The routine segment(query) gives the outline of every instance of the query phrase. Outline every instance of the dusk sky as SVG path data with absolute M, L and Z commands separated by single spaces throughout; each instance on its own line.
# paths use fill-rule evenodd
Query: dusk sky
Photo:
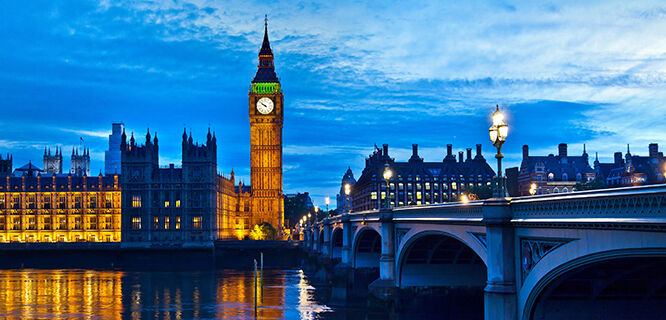
M 505 146 L 506 167 L 520 165 L 522 144 L 529 144 L 531 154 L 557 153 L 557 143 L 568 142 L 570 154 L 581 154 L 584 142 L 593 160 L 596 151 L 601 161 L 611 161 L 613 151 L 625 151 L 628 143 L 633 154 L 646 155 L 649 142 L 656 142 L 666 150 L 666 4 L 662 1 L 509 1 L 401 2 L 373 1 L 362 3 L 339 1 L 311 2 L 283 1 L 6 1 L 0 13 L 0 126 L 0 152 L 13 154 L 15 168 L 31 160 L 41 168 L 44 146 L 63 146 L 66 171 L 69 167 L 69 156 L 82 137 L 91 151 L 93 175 L 104 169 L 103 161 L 112 122 L 121 121 L 143 141 L 147 128 L 158 133 L 160 144 L 160 165 L 180 164 L 181 135 L 185 126 L 197 142 L 203 142 L 209 125 L 218 137 L 218 170 L 228 175 L 233 167 L 237 175 L 249 182 L 249 144 L 248 89 L 256 68 L 263 33 L 264 13 L 269 16 L 269 35 L 285 98 L 284 141 L 284 193 L 310 192 L 316 204 L 323 205 L 324 196 L 335 197 L 345 170 L 350 165 L 357 179 L 374 144 L 390 144 L 390 155 L 403 162 L 409 158 L 412 143 L 417 143 L 425 161 L 441 161 L 450 142 L 458 152 L 482 142 L 484 155 L 495 169 L 494 150 L 488 138 L 489 117 L 497 103 L 506 111 L 510 130 Z

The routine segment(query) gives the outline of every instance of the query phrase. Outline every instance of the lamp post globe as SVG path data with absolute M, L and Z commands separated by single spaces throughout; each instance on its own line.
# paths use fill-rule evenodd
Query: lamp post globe
M 390 187 L 389 183 L 393 175 L 393 172 L 391 168 L 387 162 L 384 167 L 384 169 L 382 175 L 384 179 L 386 184 L 385 203 L 385 208 L 390 208 L 390 202 L 389 198 L 390 192 Z
M 497 179 L 495 193 L 495 197 L 502 198 L 506 196 L 504 184 L 504 179 L 502 173 L 501 159 L 504 157 L 500 150 L 508 135 L 508 125 L 505 121 L 505 115 L 499 110 L 499 106 L 496 104 L 496 109 L 492 116 L 492 125 L 489 129 L 489 137 L 493 145 L 497 148 L 497 153 L 495 156 L 497 160 L 498 166 Z

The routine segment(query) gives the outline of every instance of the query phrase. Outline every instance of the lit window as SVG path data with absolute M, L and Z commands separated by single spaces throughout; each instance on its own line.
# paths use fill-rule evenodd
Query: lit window
M 140 230 L 141 228 L 141 217 L 132 217 L 132 229 L 136 230 Z
M 201 225 L 202 217 L 198 216 L 192 218 L 192 223 L 193 229 L 201 229 Z
M 456 182 L 452 182 L 451 187 L 452 190 L 457 190 L 457 184 Z
M 158 229 L 159 227 L 159 221 L 158 217 L 154 217 L 153 220 L 153 229 Z
M 377 192 L 375 191 L 374 190 L 371 194 L 371 198 L 372 200 L 376 200 L 377 198 Z
M 180 200 L 176 200 L 176 204 L 175 202 L 177 208 L 181 207 L 180 206 Z
M 164 219 L 164 229 L 168 230 L 170 227 L 170 218 L 169 216 L 165 216 Z
M 132 200 L 132 206 L 133 208 L 137 208 L 141 207 L 141 195 L 136 194 L 138 195 L 133 195 Z
M 422 196 L 421 192 L 417 192 L 416 195 L 417 200 L 419 200 L 423 197 Z M 421 202 L 419 201 L 418 201 L 419 203 Z
M 176 222 L 175 229 L 180 229 L 181 225 L 181 217 L 179 216 L 176 217 Z
M 164 208 L 168 208 L 170 204 L 170 202 L 169 201 L 165 201 L 164 204 Z

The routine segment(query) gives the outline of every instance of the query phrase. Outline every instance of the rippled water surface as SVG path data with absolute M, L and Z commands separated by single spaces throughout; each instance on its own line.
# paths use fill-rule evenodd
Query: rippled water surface
M 242 319 L 255 319 L 254 298 L 254 271 L 224 270 L 169 272 L 108 271 L 86 270 L 24 270 L 0 270 L 0 319 L 30 319 L 39 318 L 62 319 L 191 319 L 195 318 Z M 333 309 L 318 301 L 316 291 L 305 274 L 300 270 L 264 270 L 263 289 L 257 290 L 257 319 L 311 319 L 332 318 L 349 319 L 361 316 L 354 311 Z

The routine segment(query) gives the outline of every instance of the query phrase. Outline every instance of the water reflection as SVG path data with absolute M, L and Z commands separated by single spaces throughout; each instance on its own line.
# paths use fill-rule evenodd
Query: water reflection
M 254 298 L 254 275 L 253 271 L 222 270 L 174 272 L 96 271 L 92 270 L 0 270 L 0 318 L 7 319 L 43 318 L 62 319 L 185 319 L 200 318 L 243 319 L 255 319 Z M 331 309 L 317 302 L 314 289 L 303 272 L 299 270 L 265 270 L 262 278 L 256 280 L 264 284 L 257 292 L 257 319 L 319 319 L 323 313 L 331 313 Z

